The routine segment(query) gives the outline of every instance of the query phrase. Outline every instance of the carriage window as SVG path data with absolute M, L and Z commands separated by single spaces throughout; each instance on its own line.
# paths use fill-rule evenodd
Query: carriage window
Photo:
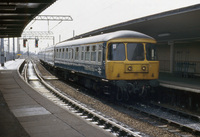
M 79 60 L 79 47 L 76 47 L 75 50 L 75 60 Z
M 128 60 L 131 61 L 137 61 L 144 60 L 144 48 L 142 43 L 128 43 L 127 46 L 127 52 Z
M 59 57 L 60 59 L 62 55 L 61 52 L 62 52 L 60 48 Z
M 86 47 L 82 47 L 81 54 L 81 60 L 84 60 L 84 56 L 85 50 L 84 48 Z
M 146 56 L 147 60 L 152 61 L 153 61 L 157 60 L 156 53 L 156 48 L 155 44 L 149 43 L 147 43 L 146 46 Z
M 65 56 L 65 60 L 66 59 L 70 58 L 68 56 L 68 48 L 66 48 Z
M 74 57 L 74 49 L 72 47 L 71 52 L 71 58 L 73 61 Z
M 72 51 L 72 49 L 69 49 L 68 55 L 68 59 L 71 59 Z
M 92 46 L 91 57 L 91 61 L 96 61 L 96 46 L 94 46 L 96 45 Z
M 110 45 L 108 51 L 108 60 L 121 61 L 125 60 L 125 47 L 124 43 L 114 43 Z
M 64 52 L 65 54 L 65 49 L 63 47 L 62 57 L 64 60 L 64 54 L 65 56 Z
M 85 60 L 88 61 L 89 61 L 90 51 L 89 52 L 90 47 L 88 45 L 86 48 L 85 56 Z
M 98 62 L 101 62 L 102 54 L 102 45 L 99 45 L 98 54 Z
M 57 48 L 56 57 L 59 58 L 59 50 Z

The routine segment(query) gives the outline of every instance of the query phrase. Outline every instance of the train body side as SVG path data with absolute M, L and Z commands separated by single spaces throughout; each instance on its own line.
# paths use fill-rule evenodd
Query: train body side
M 105 64 L 103 58 L 104 54 L 104 46 L 103 48 L 104 43 L 90 43 L 92 44 L 80 45 L 68 46 L 56 47 L 55 50 L 55 67 L 60 68 L 71 71 L 71 73 L 77 73 L 81 74 L 98 78 L 103 79 L 105 79 Z
M 49 47 L 43 50 L 38 53 L 38 57 L 40 61 L 52 67 L 54 67 L 54 46 L 50 47 Z

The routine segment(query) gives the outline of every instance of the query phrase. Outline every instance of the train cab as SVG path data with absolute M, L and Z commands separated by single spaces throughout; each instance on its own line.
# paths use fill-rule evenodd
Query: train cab
M 107 46 L 106 63 L 105 68 L 106 66 L 106 78 L 110 80 L 145 80 L 158 79 L 159 69 L 159 63 L 156 59 L 156 52 L 155 45 L 156 41 L 153 39 L 136 38 L 138 39 L 119 39 L 113 40 L 108 42 Z

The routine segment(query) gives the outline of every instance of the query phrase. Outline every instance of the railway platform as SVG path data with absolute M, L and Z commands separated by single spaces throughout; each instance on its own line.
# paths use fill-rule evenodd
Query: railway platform
M 177 74 L 163 73 L 161 72 L 159 75 L 159 81 L 161 86 L 174 89 L 186 91 L 190 92 L 199 93 L 200 93 L 200 77 L 189 77 L 185 78 L 180 76 L 175 75 Z
M 51 137 L 59 136 L 57 137 L 76 136 L 78 137 L 83 136 L 92 137 L 113 136 L 109 133 L 96 126 L 92 125 L 86 121 L 61 108 L 41 95 L 23 81 L 20 77 L 17 71 L 18 66 L 25 60 L 20 59 L 13 61 L 7 62 L 4 67 L 0 67 L 0 137 L 14 137 L 12 136 L 19 137 L 25 137 L 29 136 L 34 137 Z

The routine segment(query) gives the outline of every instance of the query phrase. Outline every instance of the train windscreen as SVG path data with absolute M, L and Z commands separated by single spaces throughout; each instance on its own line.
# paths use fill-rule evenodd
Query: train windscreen
M 127 57 L 129 61 L 140 61 L 144 60 L 144 47 L 142 43 L 128 43 L 127 46 Z

